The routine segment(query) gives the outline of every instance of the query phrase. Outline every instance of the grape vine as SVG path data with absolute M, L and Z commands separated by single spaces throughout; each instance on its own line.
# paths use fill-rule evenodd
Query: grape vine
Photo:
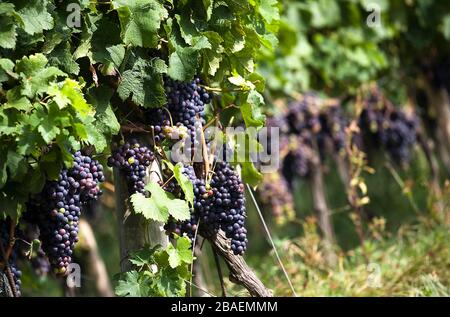
M 78 238 L 78 225 L 82 213 L 102 194 L 99 185 L 105 178 L 102 165 L 85 153 L 94 153 L 99 160 L 109 157 L 106 164 L 119 170 L 126 179 L 129 197 L 142 193 L 145 199 L 155 199 L 158 195 L 146 187 L 147 169 L 154 160 L 170 159 L 171 143 L 163 141 L 182 139 L 190 135 L 198 145 L 199 140 L 195 134 L 206 124 L 207 112 L 215 116 L 230 104 L 234 104 L 244 120 L 262 127 L 263 121 L 255 111 L 263 102 L 264 79 L 256 72 L 254 60 L 261 48 L 271 50 L 275 43 L 274 35 L 278 27 L 279 9 L 275 3 L 263 4 L 258 2 L 241 4 L 199 3 L 193 0 L 172 3 L 153 0 L 126 2 L 117 0 L 96 3 L 76 2 L 81 25 L 72 25 L 65 19 L 70 11 L 64 2 L 50 0 L 42 2 L 4 1 L 0 4 L 0 18 L 8 27 L 0 29 L 0 147 L 0 219 L 16 219 L 19 226 L 30 223 L 38 226 L 42 249 L 30 259 L 37 272 L 47 273 L 47 258 L 55 275 L 66 275 Z M 195 188 L 201 190 L 192 206 L 191 223 L 200 220 L 194 205 L 202 201 L 205 188 L 216 185 L 218 197 L 236 191 L 237 180 L 228 167 L 221 172 L 233 177 L 233 184 L 210 182 L 210 174 L 195 179 Z M 243 233 L 244 207 L 240 203 L 230 213 L 236 212 L 234 221 L 238 229 L 228 230 L 228 235 L 236 252 L 243 253 L 247 243 L 238 235 Z M 165 206 L 178 206 L 171 215 L 178 220 L 186 220 L 185 205 L 189 195 L 166 195 Z M 154 142 L 139 144 L 127 134 L 153 132 Z M 221 23 L 223 14 L 233 16 L 233 24 Z M 155 213 L 165 222 L 166 208 Z M 227 98 L 218 97 L 212 105 L 212 91 Z M 112 139 L 130 140 L 122 144 L 113 144 Z M 221 198 L 214 198 L 214 208 L 219 208 Z M 259 176 L 254 173 L 248 180 L 254 183 Z M 254 171 L 250 164 L 242 169 Z M 186 231 L 196 229 L 194 225 Z
M 17 296 L 21 296 L 21 279 L 22 273 L 19 269 L 17 265 L 17 257 L 18 257 L 16 244 L 12 248 L 11 254 L 9 255 L 8 264 L 11 274 L 13 278 L 15 290 Z M 2 245 L 2 250 L 7 250 L 10 246 L 10 238 L 9 234 L 10 230 L 10 221 L 1 220 L 0 223 L 0 242 Z M 7 275 L 6 269 L 6 265 L 3 273 Z M 0 256 L 3 257 L 3 255 Z

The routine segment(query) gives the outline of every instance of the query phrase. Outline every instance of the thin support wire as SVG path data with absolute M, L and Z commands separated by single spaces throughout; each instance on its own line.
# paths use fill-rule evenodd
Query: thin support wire
M 278 262 L 288 282 L 292 292 L 294 295 L 294 297 L 297 297 L 297 294 L 292 283 L 286 270 L 282 262 L 274 243 L 269 230 L 267 226 L 265 221 L 258 204 L 253 194 L 251 187 L 247 183 L 246 185 L 251 197 L 262 223 L 270 242 L 274 251 Z

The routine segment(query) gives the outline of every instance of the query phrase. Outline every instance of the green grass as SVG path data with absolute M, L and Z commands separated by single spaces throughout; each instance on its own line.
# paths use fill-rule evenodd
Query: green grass
M 372 224 L 371 236 L 366 240 L 364 245 L 348 251 L 339 253 L 337 266 L 332 268 L 325 265 L 323 250 L 314 219 L 309 217 L 304 223 L 304 235 L 294 240 L 278 240 L 277 246 L 296 291 L 299 296 L 450 296 L 450 232 L 448 227 L 442 224 L 430 223 L 423 219 L 415 225 L 407 226 L 401 226 L 396 234 L 391 234 L 385 230 L 382 218 L 378 218 L 377 223 Z M 282 296 L 293 296 L 284 276 L 274 260 L 266 260 L 256 267 L 257 274 L 262 277 L 267 286 L 274 290 L 275 295 Z M 273 254 L 269 253 L 264 259 L 274 259 Z

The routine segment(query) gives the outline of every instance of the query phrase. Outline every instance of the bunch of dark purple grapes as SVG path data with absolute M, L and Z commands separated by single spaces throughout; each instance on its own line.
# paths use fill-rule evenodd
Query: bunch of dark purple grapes
M 130 195 L 134 193 L 145 193 L 145 180 L 147 167 L 149 167 L 154 159 L 154 154 L 148 147 L 142 146 L 135 140 L 128 141 L 114 150 L 112 154 L 108 159 L 108 166 L 118 168 L 125 176 L 127 181 L 128 191 Z
M 394 162 L 398 165 L 408 164 L 412 157 L 412 150 L 417 141 L 418 120 L 415 115 L 408 116 L 405 112 L 400 109 L 395 107 L 388 103 L 376 94 L 372 94 L 367 97 L 364 103 L 364 107 L 359 118 L 359 126 L 362 132 L 363 140 L 366 146 L 374 145 L 376 147 L 383 147 Z
M 347 122 L 338 103 L 333 101 L 329 102 L 320 98 L 315 93 L 307 93 L 299 100 L 290 103 L 286 112 L 282 114 L 268 119 L 268 127 L 280 127 L 280 144 L 283 148 L 280 149 L 280 155 L 282 159 L 282 173 L 291 189 L 295 178 L 302 178 L 309 176 L 309 165 L 314 153 L 318 151 L 320 158 L 324 159 L 326 152 L 341 152 L 345 147 L 345 129 Z
M 227 238 L 231 239 L 231 248 L 235 255 L 242 255 L 246 250 L 248 241 L 246 236 L 247 232 L 245 225 L 246 214 L 244 192 L 244 186 L 235 170 L 227 162 L 217 162 L 214 171 L 214 175 L 208 185 L 204 180 L 196 178 L 194 170 L 191 166 L 187 166 L 183 172 L 191 181 L 194 186 L 194 207 L 191 211 L 191 219 L 181 222 L 169 222 L 166 226 L 167 232 L 174 232 L 178 234 L 185 234 L 193 239 L 199 223 L 198 229 L 200 234 L 207 237 L 221 229 L 225 232 Z M 174 190 L 175 194 L 180 190 Z
M 187 83 L 173 80 L 165 76 L 164 81 L 167 99 L 167 103 L 164 108 L 151 109 L 147 112 L 146 116 L 148 124 L 153 127 L 155 135 L 155 141 L 158 143 L 163 141 L 167 136 L 169 131 L 175 128 L 186 127 L 190 132 L 191 138 L 195 139 L 195 124 L 197 120 L 200 120 L 203 126 L 204 122 L 203 116 L 206 104 L 210 103 L 211 97 L 209 93 L 200 85 L 200 79 L 196 78 L 191 82 Z M 171 119 L 173 124 L 171 128 Z
M 288 133 L 297 135 L 301 134 L 306 131 L 314 133 L 317 133 L 321 131 L 321 123 L 319 119 L 319 101 L 320 101 L 316 95 L 311 93 L 309 93 L 304 95 L 302 99 L 300 100 L 289 103 L 287 112 L 285 116 L 289 127 L 289 131 Z
M 345 128 L 348 124 L 348 123 L 340 107 L 336 104 L 331 104 L 327 108 L 320 112 L 319 118 L 321 129 L 318 135 L 318 145 L 321 157 L 324 157 L 325 148 L 327 147 L 329 141 L 333 151 L 338 152 L 345 148 L 345 143 L 346 139 Z
M 74 155 L 74 166 L 68 169 L 64 167 L 60 172 L 58 179 L 55 181 L 47 181 L 42 192 L 31 200 L 28 205 L 28 211 L 25 219 L 38 225 L 40 232 L 40 239 L 42 243 L 42 247 L 46 254 L 56 274 L 61 275 L 66 274 L 67 268 L 72 260 L 73 249 L 78 240 L 78 225 L 81 214 L 82 206 L 97 199 L 102 193 L 99 187 L 99 183 L 104 181 L 103 168 L 99 162 L 86 155 L 78 151 Z
M 281 224 L 288 220 L 293 218 L 295 214 L 294 207 L 294 200 L 288 184 L 285 178 L 277 172 L 267 173 L 263 175 L 263 179 L 261 184 L 258 188 L 258 191 L 262 205 L 271 212 L 272 216 L 274 216 L 278 223 Z
M 18 269 L 17 264 L 17 248 L 16 244 L 15 244 L 11 253 L 8 260 L 8 265 L 10 269 L 14 282 L 15 289 L 17 296 L 21 296 L 21 280 L 22 272 Z M 7 250 L 9 246 L 10 239 L 9 232 L 9 221 L 5 220 L 0 220 L 0 242 L 3 246 L 3 250 Z M 6 270 L 2 273 L 6 274 Z M 1 260 L 1 254 L 0 257 Z
M 408 163 L 412 157 L 412 149 L 417 141 L 417 121 L 413 118 L 408 118 L 405 113 L 397 110 L 397 111 L 391 113 L 389 117 L 389 124 L 385 129 L 382 135 L 382 143 L 393 160 L 398 164 Z
M 262 184 L 267 190 L 264 195 L 268 204 L 271 205 L 271 201 L 283 202 L 282 206 L 290 206 L 289 197 L 279 188 L 287 188 L 292 190 L 295 179 L 309 177 L 311 161 L 317 154 L 322 161 L 327 153 L 339 153 L 345 149 L 346 138 L 345 129 L 348 123 L 338 103 L 333 100 L 326 100 L 313 93 L 305 93 L 300 100 L 290 102 L 285 112 L 267 118 L 267 128 L 279 127 L 279 153 L 281 161 L 280 174 L 274 172 L 274 176 L 278 179 L 276 187 L 271 184 Z M 276 216 L 282 213 L 280 208 L 273 208 Z M 272 141 L 269 134 L 268 150 Z
M 228 162 L 217 162 L 214 171 L 214 175 L 211 179 L 210 186 L 213 193 L 206 202 L 209 208 L 209 212 L 204 217 L 208 218 L 203 220 L 210 225 L 211 229 L 216 230 L 218 226 L 225 231 L 227 238 L 231 238 L 231 249 L 235 254 L 240 255 L 244 253 L 247 247 L 248 240 L 246 236 L 247 232 L 245 224 L 246 213 L 244 191 L 244 186 L 238 174 Z
M 105 177 L 103 173 L 103 166 L 97 161 L 86 155 L 84 155 L 78 150 L 74 155 L 74 166 L 68 170 L 68 181 L 70 186 L 76 189 L 79 188 L 80 200 L 84 203 L 97 200 L 102 193 L 102 192 L 98 184 L 105 181 Z
M 286 219 L 291 219 L 294 215 L 294 210 L 293 197 L 290 190 L 295 176 L 305 177 L 308 171 L 308 162 L 306 154 L 300 153 L 305 148 L 296 142 L 293 148 L 289 143 L 289 127 L 285 116 L 274 116 L 268 117 L 266 121 L 266 127 L 268 128 L 267 141 L 267 154 L 271 155 L 273 138 L 271 128 L 275 127 L 279 128 L 278 141 L 278 154 L 284 163 L 279 170 L 269 173 L 264 173 L 262 182 L 258 188 L 260 199 L 265 211 L 269 212 L 276 220 L 280 224 L 284 223 Z M 295 137 L 295 141 L 298 139 Z
M 267 116 L 266 123 L 267 133 L 265 136 L 267 140 L 261 139 L 259 134 L 258 137 L 258 141 L 266 147 L 265 149 L 267 154 L 270 155 L 272 154 L 272 142 L 278 142 L 278 148 L 275 149 L 279 152 L 280 157 L 282 158 L 286 155 L 289 141 L 289 129 L 290 129 L 285 116 L 277 115 L 268 117 Z M 279 128 L 278 135 L 278 140 L 273 140 L 273 134 L 272 128 Z M 262 164 L 259 161 L 258 164 Z
M 301 136 L 305 144 L 310 144 L 317 143 L 318 149 L 322 159 L 326 152 L 328 146 L 331 142 L 331 150 L 338 152 L 345 147 L 345 129 L 347 122 L 338 103 L 334 102 L 330 102 L 326 103 L 313 93 L 309 93 L 304 95 L 300 101 L 296 101 L 289 104 L 288 110 L 286 117 L 289 127 L 289 133 L 295 135 Z

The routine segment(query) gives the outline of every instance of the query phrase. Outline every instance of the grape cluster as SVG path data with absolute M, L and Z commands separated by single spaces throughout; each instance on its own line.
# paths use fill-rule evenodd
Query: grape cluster
M 151 109 L 147 112 L 146 116 L 148 124 L 152 126 L 155 134 L 155 141 L 158 143 L 167 137 L 169 132 L 175 127 L 179 129 L 183 126 L 190 131 L 190 137 L 195 138 L 195 124 L 198 116 L 202 124 L 204 124 L 204 115 L 205 105 L 211 101 L 211 96 L 200 84 L 200 79 L 196 78 L 191 82 L 187 83 L 178 81 L 165 77 L 164 82 L 167 99 L 167 103 L 164 108 Z M 173 124 L 174 127 L 171 127 L 171 119 Z M 172 136 L 172 138 L 177 138 Z
M 98 185 L 106 180 L 103 171 L 103 166 L 97 161 L 86 155 L 84 155 L 78 150 L 74 155 L 74 166 L 68 170 L 68 176 L 67 180 L 70 187 L 79 190 L 80 200 L 84 203 L 97 200 L 102 193 L 102 192 Z
M 244 187 L 236 171 L 227 162 L 218 162 L 215 167 L 214 175 L 208 185 L 203 179 L 197 178 L 192 166 L 185 166 L 183 173 L 193 182 L 194 192 L 194 207 L 191 211 L 191 219 L 181 222 L 175 222 L 171 221 L 166 225 L 166 229 L 169 233 L 174 232 L 179 235 L 184 234 L 193 239 L 199 223 L 199 232 L 204 236 L 208 236 L 216 232 L 221 229 L 226 233 L 226 237 L 231 239 L 231 248 L 235 254 L 241 255 L 245 252 L 248 241 L 246 236 L 247 232 L 246 228 L 244 227 L 246 215 L 244 192 Z M 180 191 L 178 185 L 170 185 L 163 188 L 177 195 Z
M 311 93 L 309 93 L 304 95 L 302 99 L 298 101 L 292 102 L 288 105 L 288 110 L 286 114 L 286 120 L 288 124 L 289 128 L 289 133 L 298 135 L 305 131 L 309 131 L 314 133 L 318 133 L 321 129 L 321 123 L 319 119 L 319 103 L 320 101 L 316 95 Z
M 140 193 L 144 193 L 146 170 L 154 159 L 154 154 L 148 147 L 142 146 L 135 140 L 128 141 L 114 150 L 112 154 L 108 159 L 108 166 L 117 168 L 124 173 L 127 181 L 128 190 L 130 195 L 137 192 Z
M 321 151 L 321 156 L 324 157 L 324 150 L 326 146 L 326 142 L 330 139 L 332 147 L 335 152 L 339 152 L 345 148 L 345 143 L 346 139 L 345 128 L 348 124 L 348 123 L 341 109 L 337 104 L 332 104 L 334 105 L 329 105 L 326 111 L 321 111 L 319 115 L 319 120 L 321 128 L 321 131 L 318 135 L 318 146 Z
M 408 116 L 405 112 L 398 108 L 394 107 L 383 99 L 380 95 L 375 92 L 366 98 L 363 109 L 359 118 L 359 126 L 363 135 L 363 143 L 365 140 L 366 145 L 372 145 L 384 148 L 396 165 L 402 165 L 407 163 L 411 160 L 412 149 L 417 140 L 418 119 L 415 115 Z
M 258 188 L 259 197 L 264 208 L 269 210 L 276 219 L 277 223 L 281 224 L 288 220 L 293 218 L 295 214 L 294 207 L 293 196 L 289 189 L 288 184 L 284 177 L 277 172 L 263 174 L 263 179 L 261 184 Z
M 299 136 L 307 143 L 317 142 L 319 153 L 323 159 L 329 143 L 332 145 L 331 151 L 340 152 L 345 146 L 345 128 L 348 124 L 343 113 L 341 108 L 338 103 L 331 101 L 326 103 L 314 94 L 308 92 L 301 100 L 290 103 L 286 117 L 289 127 L 289 133 L 295 135 Z
M 58 179 L 55 181 L 47 181 L 42 192 L 31 200 L 28 206 L 29 215 L 25 217 L 32 223 L 36 223 L 40 230 L 40 239 L 42 243 L 42 247 L 46 254 L 55 272 L 60 275 L 65 275 L 68 266 L 72 260 L 73 249 L 78 240 L 78 225 L 81 214 L 82 206 L 97 199 L 102 193 L 99 187 L 99 183 L 104 181 L 103 168 L 99 162 L 86 155 L 78 151 L 74 155 L 74 166 L 68 169 L 64 167 L 60 172 Z
M 17 247 L 18 246 L 14 245 L 12 252 L 9 257 L 8 261 L 8 265 L 10 269 L 14 282 L 17 296 L 21 296 L 21 278 L 22 272 L 18 269 L 17 264 Z M 1 242 L 4 250 L 8 249 L 10 239 L 9 234 L 9 223 L 3 219 L 0 223 L 0 244 Z
M 195 78 L 191 83 L 184 83 L 167 78 L 165 82 L 165 87 L 168 103 L 168 108 L 172 116 L 173 121 L 182 123 L 185 126 L 189 128 L 193 127 L 196 121 L 197 114 L 203 121 L 204 111 L 204 105 L 209 103 L 211 101 L 211 97 L 204 88 L 200 86 L 200 78 Z
M 298 100 L 289 103 L 287 109 L 267 118 L 267 127 L 279 127 L 279 153 L 281 161 L 280 174 L 276 173 L 267 177 L 267 182 L 263 181 L 261 190 L 265 191 L 261 198 L 270 207 L 276 217 L 292 210 L 292 200 L 289 196 L 295 179 L 309 177 L 311 161 L 317 150 L 320 159 L 324 160 L 327 153 L 340 153 L 345 149 L 346 137 L 345 129 L 348 124 L 341 107 L 337 101 L 323 99 L 311 92 L 305 94 Z M 271 140 L 269 134 L 269 149 Z
M 214 171 L 214 175 L 211 180 L 210 184 L 212 192 L 210 198 L 210 208 L 209 212 L 206 216 L 207 223 L 211 223 L 214 230 L 217 225 L 225 231 L 227 238 L 231 238 L 231 248 L 235 254 L 241 255 L 245 252 L 248 241 L 246 236 L 247 232 L 246 228 L 244 227 L 246 215 L 244 191 L 244 186 L 239 176 L 229 163 L 225 162 L 217 162 Z
M 16 265 L 14 260 L 13 260 L 10 265 L 11 273 L 12 273 L 17 295 L 19 298 L 21 295 L 21 279 L 22 273 L 18 268 Z
M 281 169 L 282 174 L 286 181 L 290 189 L 292 189 L 294 180 L 297 178 L 301 178 L 309 176 L 309 171 L 311 155 L 312 150 L 309 144 L 304 142 L 302 138 L 291 139 L 289 145 L 290 150 L 289 151 L 284 158 L 282 162 Z
M 324 159 L 326 152 L 341 152 L 345 147 L 345 143 L 346 139 L 345 128 L 348 124 L 340 106 L 336 101 L 330 100 L 323 100 L 313 93 L 305 93 L 300 100 L 289 103 L 287 111 L 282 114 L 268 119 L 269 126 L 280 127 L 280 152 L 282 160 L 282 173 L 291 188 L 294 179 L 306 177 L 309 175 L 309 166 L 313 153 L 317 149 L 321 158 Z M 286 146 L 289 150 L 285 151 Z
M 288 136 L 289 132 L 289 127 L 287 121 L 285 117 L 280 115 L 276 115 L 278 116 L 273 116 L 267 117 L 266 121 L 267 135 L 266 134 L 267 140 L 260 140 L 258 134 L 258 142 L 265 146 L 265 150 L 268 155 L 272 155 L 272 145 L 273 139 L 272 132 L 272 128 L 279 128 L 278 139 L 274 141 L 278 142 L 278 148 L 280 157 L 284 158 L 288 150 L 289 138 Z M 260 162 L 257 163 L 260 164 Z
M 382 143 L 395 163 L 401 164 L 404 162 L 409 162 L 412 156 L 411 153 L 412 148 L 417 140 L 417 121 L 413 119 L 408 118 L 404 112 L 396 111 L 391 113 L 389 119 L 389 124 L 382 135 Z

